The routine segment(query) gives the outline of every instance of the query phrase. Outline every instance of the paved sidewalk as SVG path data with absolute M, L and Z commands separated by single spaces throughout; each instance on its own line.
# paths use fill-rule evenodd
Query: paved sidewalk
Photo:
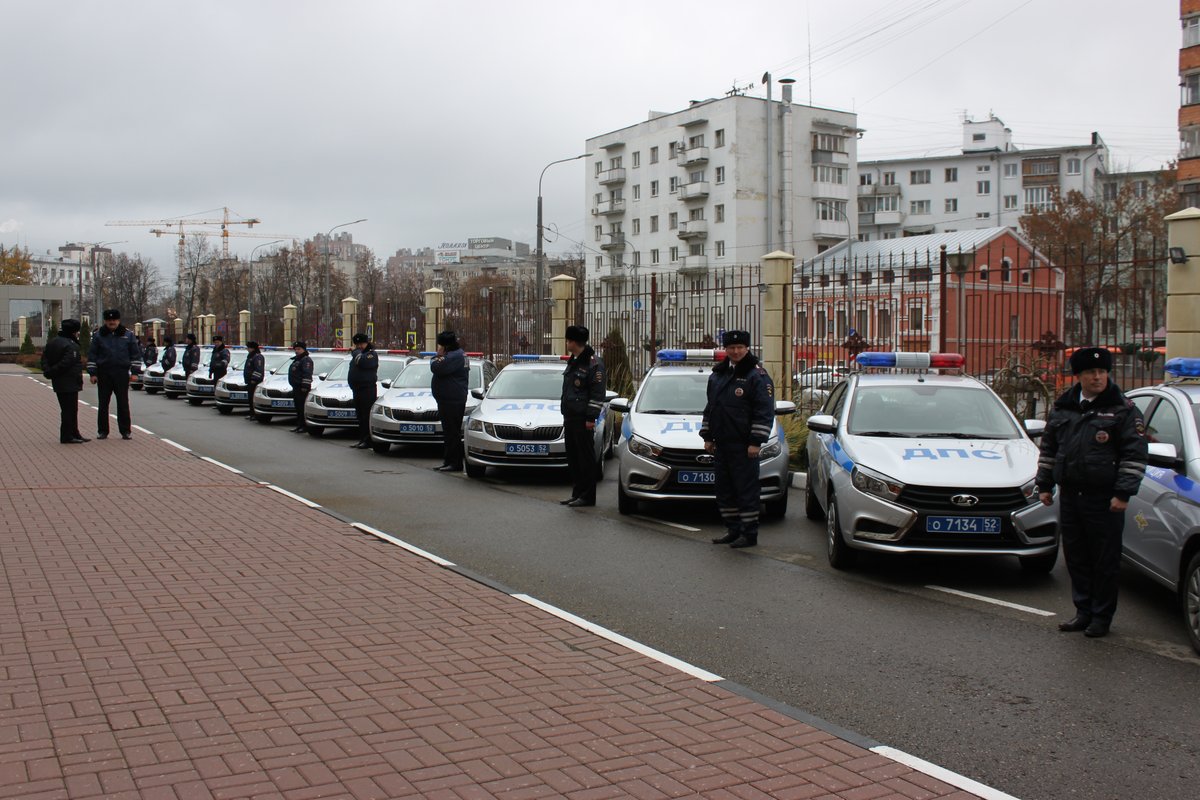
M 687 674 L 351 526 L 267 487 L 136 430 L 133 439 L 58 445 L 56 404 L 49 387 L 0 367 L 0 798 L 460 798 L 767 798 L 969 798 L 974 796 L 717 684 Z M 92 408 L 81 408 L 81 429 L 91 431 Z

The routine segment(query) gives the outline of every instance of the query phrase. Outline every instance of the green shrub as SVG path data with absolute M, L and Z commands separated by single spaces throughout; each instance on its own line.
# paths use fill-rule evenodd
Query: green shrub
M 23 355 L 32 355 L 36 352 L 30 333 L 27 331 L 18 352 Z
M 779 418 L 789 447 L 789 465 L 793 470 L 805 472 L 808 468 L 808 461 L 806 445 L 809 432 L 804 418 L 794 415 Z

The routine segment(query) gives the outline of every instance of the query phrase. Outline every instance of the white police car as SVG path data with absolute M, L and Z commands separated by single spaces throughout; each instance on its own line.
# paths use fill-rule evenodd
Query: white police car
M 707 399 L 707 385 L 714 361 L 726 358 L 723 350 L 659 350 L 656 365 L 646 373 L 632 401 L 625 398 L 611 400 L 610 409 L 624 414 L 616 449 L 619 468 L 618 509 L 621 514 L 636 513 L 639 501 L 715 499 L 714 457 L 706 452 L 699 432 Z M 767 517 L 782 517 L 786 513 L 790 481 L 788 445 L 780 425 L 776 424 L 769 439 L 760 450 L 760 484 L 765 513 Z M 791 401 L 775 401 L 775 414 L 788 416 L 796 411 Z
M 295 417 L 294 392 L 288 380 L 288 373 L 294 352 L 289 351 L 288 358 L 257 388 L 253 400 L 256 420 L 261 423 L 268 423 L 277 416 Z M 311 391 L 340 363 L 348 359 L 348 353 L 345 349 L 333 350 L 319 350 L 311 347 L 308 351 L 313 363 L 313 373 Z
M 1149 464 L 1138 492 L 1131 500 L 1127 509 L 1123 541 L 1123 555 L 1126 563 L 1176 593 L 1191 644 L 1200 654 L 1200 423 L 1200 358 L 1173 358 L 1166 363 L 1165 371 L 1179 378 L 1158 386 L 1132 390 L 1125 394 L 1142 411 L 1149 448 Z
M 208 365 L 211 361 L 212 349 L 202 356 L 202 366 L 187 377 L 185 384 L 185 394 L 189 403 L 197 406 L 207 401 L 214 400 L 216 379 L 209 377 Z M 227 375 L 242 369 L 247 352 L 244 346 L 227 346 L 230 360 L 227 370 Z
M 224 415 L 230 415 L 235 408 L 248 407 L 250 402 L 247 386 L 244 381 L 243 372 L 245 361 L 244 356 L 235 367 L 232 361 L 229 371 L 225 377 L 217 381 L 214 391 L 214 400 L 217 410 Z M 265 346 L 260 348 L 264 359 L 264 381 L 278 368 L 292 359 L 294 351 Z
M 513 356 L 513 362 L 500 370 L 486 393 L 476 388 L 472 393 L 481 402 L 468 419 L 464 435 L 466 475 L 475 478 L 483 477 L 487 468 L 512 466 L 550 468 L 566 468 L 567 462 L 560 402 L 566 356 L 522 355 Z M 597 475 L 602 477 L 604 456 L 610 442 L 607 402 L 597 420 L 594 435 L 594 456 L 597 462 Z M 608 399 L 615 397 L 615 393 L 607 392 Z
M 160 354 L 159 360 L 145 368 L 142 373 L 142 385 L 146 394 L 152 395 L 163 389 L 165 371 L 162 366 Z M 177 361 L 182 358 L 185 347 L 184 345 L 173 345 Z M 165 348 L 161 352 L 165 352 Z
M 392 444 L 441 444 L 443 440 L 441 423 L 431 389 L 432 375 L 427 358 L 436 354 L 423 351 L 423 359 L 412 363 L 397 378 L 372 408 L 371 429 L 374 452 L 382 454 L 388 453 Z M 485 391 L 497 374 L 497 366 L 477 353 L 468 353 L 468 393 L 463 425 L 464 431 L 467 419 L 481 401 L 470 392 L 474 390 Z
M 1015 555 L 1028 572 L 1046 572 L 1054 567 L 1059 547 L 1054 509 L 1039 504 L 1034 482 L 1039 450 L 1032 438 L 1044 431 L 1044 422 L 1028 419 L 1023 426 L 991 389 L 977 380 L 958 374 L 940 374 L 929 370 L 962 371 L 963 359 L 958 354 L 869 352 L 858 355 L 858 366 L 882 371 L 851 373 L 833 389 L 820 414 L 809 417 L 806 513 L 812 519 L 826 518 L 827 558 L 836 569 L 851 566 L 859 550 L 977 555 Z
M 310 435 L 320 437 L 326 428 L 356 428 L 358 423 L 352 390 L 347 380 L 351 359 L 348 354 L 345 360 L 337 364 L 319 384 L 315 384 L 309 394 L 304 409 L 306 429 Z M 378 359 L 378 381 L 376 389 L 377 395 L 385 392 L 414 358 L 406 351 L 376 351 Z
M 164 394 L 167 398 L 174 399 L 187 394 L 187 381 L 188 377 L 184 370 L 182 361 L 184 352 L 180 351 L 175 365 L 164 374 L 163 389 Z M 212 348 L 211 346 L 201 346 L 200 351 L 200 360 L 196 372 L 206 375 Z

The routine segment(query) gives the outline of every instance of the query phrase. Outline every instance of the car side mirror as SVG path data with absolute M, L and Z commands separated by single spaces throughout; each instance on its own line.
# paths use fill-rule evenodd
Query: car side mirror
M 831 415 L 819 414 L 811 416 L 807 419 L 807 426 L 810 431 L 818 433 L 835 434 L 838 423 L 837 418 Z
M 318 375 L 318 379 L 321 380 L 325 380 L 328 374 L 329 373 L 322 373 Z
M 470 393 L 475 398 L 479 400 L 484 399 L 484 394 L 483 390 L 477 389 L 472 389 Z
M 1046 425 L 1045 421 L 1036 419 L 1027 419 L 1023 421 L 1025 430 L 1030 437 L 1035 439 L 1041 437 L 1045 431 Z
M 1148 448 L 1148 463 L 1152 466 L 1174 470 L 1182 470 L 1183 464 L 1174 445 L 1170 443 L 1149 443 Z
M 391 386 L 391 382 L 390 380 L 386 380 L 381 382 L 381 386 L 385 389 L 389 389 Z
M 618 397 L 617 393 L 612 390 L 606 390 L 606 400 L 611 402 L 614 399 Z
M 630 409 L 629 400 L 628 398 L 616 397 L 614 392 L 614 397 L 609 402 L 609 408 L 613 411 L 621 413 L 628 413 Z
M 774 407 L 774 412 L 776 416 L 793 415 L 796 411 L 796 407 L 794 402 L 785 400 L 780 400 L 775 402 Z

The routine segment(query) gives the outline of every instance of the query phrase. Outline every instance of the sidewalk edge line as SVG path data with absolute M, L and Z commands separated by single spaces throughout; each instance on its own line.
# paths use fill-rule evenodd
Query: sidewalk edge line
M 645 656 L 706 682 L 713 683 L 724 680 L 719 676 L 643 644 L 525 594 L 510 594 L 510 596 L 562 619 L 603 638 L 626 647 Z
M 273 484 L 267 484 L 267 488 L 291 498 L 311 508 L 320 509 L 320 505 L 280 487 Z
M 1057 616 L 1055 612 L 1048 611 L 1007 601 L 936 585 L 926 585 L 926 588 L 932 590 L 1004 607 L 1036 615 L 1047 617 Z
M 184 452 L 190 453 L 193 452 L 191 449 L 170 439 L 163 438 L 160 440 Z
M 1016 797 L 919 758 L 901 750 L 884 745 L 870 748 L 872 752 L 903 764 L 943 782 L 972 793 L 986 800 L 1019 800 Z
M 239 475 L 244 475 L 245 473 L 238 469 L 207 456 L 199 456 L 200 459 Z
M 765 706 L 785 715 L 867 750 L 872 750 L 883 745 L 874 739 L 837 725 L 806 711 L 784 702 L 763 694 L 742 684 L 724 678 L 719 685 L 727 690 Z
M 426 559 L 440 566 L 447 567 L 455 567 L 454 563 L 442 558 L 368 525 L 358 522 L 350 522 L 351 526 L 359 530 L 389 542 L 409 552 Z
M 133 424 L 132 428 L 141 432 L 148 435 L 155 436 L 157 435 L 154 432 L 143 427 L 139 425 Z

